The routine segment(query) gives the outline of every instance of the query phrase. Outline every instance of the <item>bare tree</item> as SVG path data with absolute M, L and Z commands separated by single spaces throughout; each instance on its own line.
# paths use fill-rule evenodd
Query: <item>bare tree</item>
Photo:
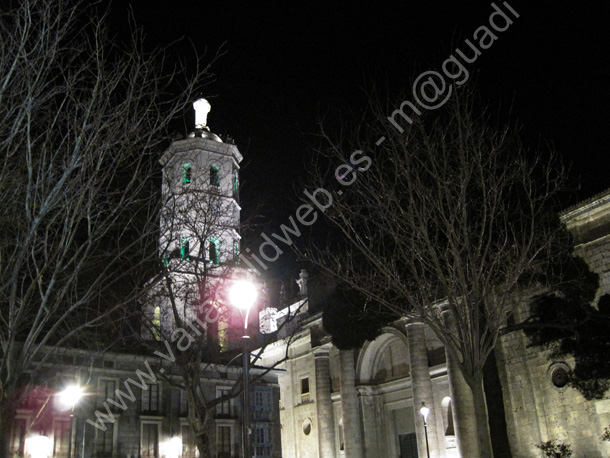
M 164 371 L 160 376 L 169 384 L 184 391 L 188 401 L 188 418 L 200 457 L 213 457 L 213 428 L 218 406 L 244 393 L 241 370 L 242 338 L 247 332 L 250 351 L 257 348 L 251 359 L 253 365 L 261 358 L 265 348 L 274 338 L 261 336 L 254 327 L 257 323 L 254 306 L 249 318 L 230 303 L 229 292 L 236 279 L 254 277 L 250 272 L 239 265 L 240 230 L 247 224 L 240 222 L 237 200 L 238 182 L 236 173 L 239 155 L 233 145 L 217 142 L 207 130 L 196 130 L 193 137 L 175 142 L 163 157 L 162 207 L 159 240 L 159 258 L 163 260 L 161 272 L 151 280 L 153 284 L 145 301 L 143 341 L 153 353 L 161 357 Z M 218 394 L 215 384 L 208 381 L 219 370 L 229 372 L 224 384 L 228 389 Z M 270 367 L 257 369 L 254 381 L 264 378 L 281 360 Z M 294 325 L 293 317 L 288 317 L 281 326 Z M 262 294 L 257 303 L 265 305 L 266 299 Z M 230 361 L 237 361 L 236 370 L 231 370 Z M 245 321 L 250 327 L 244 331 Z
M 372 103 L 369 112 L 349 135 L 333 141 L 323 132 L 330 146 L 317 151 L 319 159 L 311 174 L 313 186 L 328 191 L 316 193 L 327 221 L 334 230 L 333 243 L 310 250 L 308 255 L 322 268 L 370 298 L 367 308 L 392 319 L 398 316 L 410 316 L 427 324 L 443 343 L 450 357 L 455 360 L 472 393 L 477 428 L 479 456 L 489 458 L 492 454 L 483 384 L 483 367 L 517 301 L 519 287 L 529 281 L 559 231 L 559 226 L 552 224 L 554 197 L 562 185 L 563 173 L 556 169 L 554 158 L 526 151 L 510 127 L 496 127 L 488 114 L 476 114 L 473 92 L 460 87 L 441 110 L 413 119 L 410 125 L 399 115 L 395 116 L 406 125 L 402 133 L 387 118 L 393 111 L 389 104 Z
M 158 259 L 156 250 L 147 249 L 156 241 L 158 198 L 150 189 L 155 153 L 167 138 L 167 128 L 209 73 L 196 58 L 193 76 L 180 81 L 178 69 L 165 63 L 164 51 L 143 52 L 141 31 L 133 30 L 130 42 L 123 44 L 108 35 L 104 17 L 86 15 L 85 3 L 44 0 L 25 0 L 0 15 L 0 145 L 3 153 L 0 165 L 0 308 L 0 348 L 0 455 L 8 456 L 8 438 L 14 411 L 20 400 L 18 385 L 32 383 L 38 370 L 54 356 L 41 348 L 73 342 L 86 331 L 102 324 L 107 315 L 132 299 L 152 259 Z M 180 85 L 180 94 L 170 97 L 171 89 Z

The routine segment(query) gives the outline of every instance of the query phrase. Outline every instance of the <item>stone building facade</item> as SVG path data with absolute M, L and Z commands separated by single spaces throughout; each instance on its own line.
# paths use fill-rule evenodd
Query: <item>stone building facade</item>
M 300 331 L 289 338 L 280 339 L 266 351 L 264 360 L 267 365 L 279 359 L 287 351 L 290 359 L 280 367 L 286 371 L 279 376 L 281 398 L 282 448 L 284 458 L 384 458 L 389 457 L 412 458 L 437 458 L 468 458 L 475 456 L 469 448 L 476 439 L 476 429 L 472 412 L 452 400 L 468 398 L 468 389 L 457 368 L 433 333 L 424 325 L 404 319 L 395 322 L 373 341 L 354 351 L 342 351 L 333 346 L 318 315 L 304 317 Z M 504 455 L 516 458 L 535 458 L 543 455 L 534 445 L 552 439 L 571 444 L 576 458 L 600 458 L 608 456 L 610 445 L 600 440 L 604 427 L 610 425 L 610 399 L 587 401 L 575 390 L 565 385 L 565 374 L 570 371 L 572 360 L 550 361 L 541 349 L 527 348 L 527 339 L 520 330 L 500 337 L 495 353 L 497 368 L 500 409 L 488 411 L 493 421 L 504 416 L 506 436 Z M 565 212 L 560 216 L 577 240 L 576 250 L 600 276 L 600 295 L 610 292 L 610 190 Z M 423 402 L 430 410 L 426 426 L 420 410 Z M 528 312 L 524 309 L 515 312 L 522 318 Z
M 504 390 L 508 431 L 513 457 L 536 457 L 541 453 L 535 449 L 534 444 L 553 439 L 572 444 L 576 457 L 599 458 L 609 456 L 610 444 L 602 442 L 600 438 L 604 428 L 610 424 L 610 399 L 586 401 L 577 391 L 566 386 L 563 375 L 570 370 L 573 361 L 567 360 L 550 361 L 538 348 L 526 349 L 527 342 L 522 333 L 512 333 L 502 337 L 497 349 L 500 376 Z M 575 252 L 587 261 L 591 269 L 600 275 L 600 286 L 597 297 L 610 292 L 610 190 L 563 212 L 561 218 L 576 239 Z
M 323 331 L 321 315 L 316 315 L 301 323 L 302 327 L 286 350 L 283 340 L 267 348 L 263 365 L 272 364 L 288 350 L 289 360 L 280 367 L 285 370 L 278 378 L 280 389 L 280 417 L 282 425 L 282 450 L 284 458 L 331 457 L 417 457 L 417 450 L 426 450 L 423 420 L 419 411 L 422 401 L 432 410 L 427 420 L 428 443 L 432 457 L 458 457 L 452 409 L 448 370 L 443 347 L 431 332 L 422 325 L 400 321 L 384 329 L 380 336 L 357 351 L 342 351 L 333 346 Z
M 12 434 L 12 457 L 134 458 L 139 457 L 194 458 L 198 455 L 188 418 L 189 406 L 185 392 L 177 387 L 181 377 L 171 375 L 169 366 L 159 356 L 109 352 L 98 354 L 74 350 L 63 350 L 46 373 L 40 374 L 40 382 L 17 411 Z M 251 425 L 254 437 L 253 452 L 257 456 L 269 458 L 279 456 L 279 426 L 277 373 L 271 372 L 261 377 L 251 391 Z M 214 426 L 209 432 L 212 454 L 214 458 L 233 458 L 241 455 L 242 403 L 239 396 L 216 406 Z M 215 365 L 208 367 L 201 380 L 201 388 L 207 398 L 213 399 L 232 387 L 243 373 L 240 366 Z M 58 394 L 66 387 L 77 383 L 83 388 L 83 396 L 73 409 L 61 404 Z M 251 373 L 256 377 L 261 375 L 261 370 L 254 368 Z

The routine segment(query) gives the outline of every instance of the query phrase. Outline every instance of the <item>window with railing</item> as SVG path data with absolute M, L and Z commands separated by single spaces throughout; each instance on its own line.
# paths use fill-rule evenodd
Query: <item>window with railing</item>
M 217 454 L 218 458 L 231 458 L 231 440 L 232 430 L 231 426 L 226 426 L 219 425 L 217 428 Z
M 98 388 L 97 392 L 96 403 L 97 407 L 103 407 L 105 402 L 106 404 L 108 400 L 115 400 L 118 381 L 117 379 L 104 378 L 100 378 L 98 381 Z M 114 407 L 110 402 L 109 406 L 111 409 Z
M 255 420 L 271 420 L 272 412 L 272 389 L 269 387 L 256 387 L 254 392 L 253 401 L 253 416 Z
M 270 458 L 273 450 L 273 430 L 271 424 L 256 424 L 253 426 L 252 437 L 252 446 L 253 456 L 259 458 Z
M 182 453 L 181 458 L 195 458 L 199 456 L 195 443 L 194 436 L 192 429 L 189 425 L 185 424 L 181 424 L 182 446 Z
M 142 390 L 142 413 L 156 413 L 159 411 L 160 403 L 160 385 L 157 383 L 149 383 L 146 390 Z
M 11 451 L 13 456 L 23 457 L 25 450 L 25 441 L 28 429 L 28 423 L 27 419 L 23 418 L 17 418 L 13 420 L 13 427 L 11 441 Z
M 155 422 L 156 423 L 143 422 L 141 425 L 141 456 L 148 458 L 159 458 L 159 430 L 160 424 Z
M 232 399 L 228 398 L 222 402 L 216 405 L 216 414 L 217 418 L 230 418 L 234 415 Z M 230 392 L 230 388 L 217 388 L 216 393 L 217 399 L 224 396 L 228 396 Z
M 306 377 L 301 379 L 301 403 L 306 403 L 310 402 L 310 392 L 309 379 L 310 378 Z
M 95 456 L 101 458 L 112 458 L 114 451 L 114 424 L 107 424 L 106 430 L 100 429 L 96 429 Z
M 56 458 L 64 457 L 68 458 L 68 454 L 70 435 L 70 418 L 64 419 L 56 419 L 53 424 L 53 456 Z

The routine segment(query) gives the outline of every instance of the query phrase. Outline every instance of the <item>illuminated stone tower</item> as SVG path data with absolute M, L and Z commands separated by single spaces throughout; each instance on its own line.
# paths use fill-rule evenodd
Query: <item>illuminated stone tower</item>
M 174 302 L 182 319 L 191 321 L 197 317 L 201 319 L 210 305 L 214 303 L 220 281 L 238 262 L 240 245 L 239 225 L 240 221 L 239 190 L 239 167 L 242 157 L 235 144 L 225 143 L 207 127 L 207 116 L 211 107 L 204 98 L 194 102 L 195 116 L 195 130 L 187 138 L 173 142 L 160 159 L 162 167 L 162 203 L 159 248 L 170 281 L 163 284 L 156 291 L 151 310 L 153 323 L 164 331 L 171 330 L 175 320 L 170 299 Z M 222 332 L 223 323 L 215 320 L 213 328 L 220 326 Z
M 235 144 L 226 144 L 215 134 L 210 131 L 206 124 L 210 105 L 205 99 L 200 99 L 193 103 L 195 110 L 195 131 L 186 139 L 175 141 L 163 155 L 160 161 L 163 167 L 163 197 L 164 207 L 162 216 L 160 248 L 163 254 L 173 258 L 178 257 L 208 263 L 211 268 L 235 261 L 239 254 L 239 237 L 240 208 L 238 202 L 239 180 L 239 167 L 242 157 Z

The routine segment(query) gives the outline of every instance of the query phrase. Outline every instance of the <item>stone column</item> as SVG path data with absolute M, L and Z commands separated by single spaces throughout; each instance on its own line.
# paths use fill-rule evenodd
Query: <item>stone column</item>
M 354 350 L 340 350 L 341 394 L 341 403 L 343 415 L 343 420 L 345 447 L 345 458 L 363 458 L 363 446 L 360 414 L 356 389 L 355 384 L 355 375 Z
M 451 403 L 453 412 L 454 426 L 459 451 L 462 458 L 479 457 L 479 451 L 477 433 L 477 429 L 472 392 L 465 380 L 461 372 L 457 362 L 450 352 L 446 350 L 447 370 L 452 401 Z M 445 312 L 443 317 L 448 328 L 451 327 L 450 315 Z
M 319 351 L 314 353 L 315 363 L 315 376 L 316 388 L 315 399 L 317 411 L 318 423 L 319 458 L 335 458 L 335 428 L 333 410 L 331 396 L 331 380 L 329 355 L 328 351 Z
M 420 410 L 423 401 L 430 410 L 427 421 L 428 444 L 430 453 L 430 458 L 438 458 L 442 456 L 439 444 L 437 421 L 441 417 L 437 414 L 435 406 L 432 381 L 429 372 L 428 363 L 427 350 L 424 330 L 425 326 L 421 323 L 410 323 L 406 325 L 407 331 L 408 346 L 410 369 L 410 375 L 412 384 L 414 413 L 419 457 L 426 458 L 426 445 L 424 425 Z
M 371 387 L 358 387 L 362 421 L 362 427 L 365 432 L 363 436 L 364 443 L 363 446 L 363 452 L 365 457 L 386 457 L 388 455 L 384 448 L 385 436 L 380 430 L 381 421 L 377 413 L 378 405 L 378 399 L 376 395 L 375 388 Z

